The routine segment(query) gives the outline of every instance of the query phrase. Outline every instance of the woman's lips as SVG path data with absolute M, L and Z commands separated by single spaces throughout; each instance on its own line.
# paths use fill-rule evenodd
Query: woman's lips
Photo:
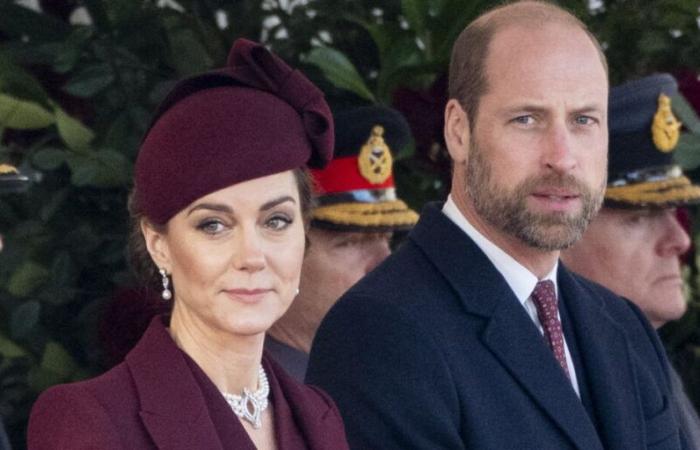
M 226 294 L 230 297 L 236 300 L 246 303 L 254 303 L 259 301 L 269 293 L 273 289 L 266 289 L 262 288 L 256 289 L 240 289 L 235 289 L 225 290 Z

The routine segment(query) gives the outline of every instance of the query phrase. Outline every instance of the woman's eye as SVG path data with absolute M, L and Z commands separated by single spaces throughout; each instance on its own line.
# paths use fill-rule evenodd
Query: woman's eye
M 218 220 L 206 220 L 202 222 L 196 227 L 200 230 L 208 234 L 212 234 L 213 235 L 222 232 L 224 228 L 224 224 Z
M 266 225 L 269 228 L 273 230 L 278 231 L 282 230 L 288 227 L 292 223 L 292 219 L 286 216 L 280 215 L 276 215 L 278 216 L 274 216 L 267 220 Z

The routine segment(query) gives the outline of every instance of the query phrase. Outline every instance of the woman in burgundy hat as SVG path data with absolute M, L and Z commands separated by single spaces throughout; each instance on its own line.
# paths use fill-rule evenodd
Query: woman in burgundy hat
M 310 187 L 304 167 L 323 167 L 332 157 L 333 131 L 331 115 L 321 92 L 299 72 L 295 71 L 260 45 L 240 39 L 234 45 L 226 68 L 179 82 L 160 107 L 138 153 L 130 211 L 135 224 L 131 248 L 137 269 L 158 286 L 164 300 L 173 304 L 171 314 L 155 318 L 137 345 L 118 366 L 101 376 L 87 381 L 54 387 L 42 394 L 31 412 L 28 443 L 30 449 L 68 448 L 133 449 L 157 448 L 180 449 L 347 449 L 341 417 L 329 397 L 317 389 L 299 384 L 262 353 L 265 332 L 285 312 L 298 291 L 301 264 L 305 248 L 305 228 L 310 205 Z

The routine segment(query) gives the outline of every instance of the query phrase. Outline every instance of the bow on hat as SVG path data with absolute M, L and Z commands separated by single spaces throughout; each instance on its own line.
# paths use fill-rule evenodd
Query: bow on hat
M 270 93 L 285 101 L 297 111 L 302 118 L 307 137 L 313 148 L 312 154 L 307 164 L 310 168 L 324 168 L 332 158 L 334 139 L 332 115 L 321 91 L 299 71 L 291 68 L 281 59 L 269 51 L 261 44 L 242 38 L 235 41 L 228 57 L 227 64 L 224 68 L 186 79 L 178 83 L 159 106 L 151 123 L 150 129 L 164 113 L 181 100 L 201 90 L 220 86 L 237 85 L 249 87 Z
M 272 93 L 287 102 L 301 115 L 307 135 L 315 150 L 308 165 L 315 168 L 325 166 L 332 157 L 333 139 L 333 122 L 326 120 L 331 114 L 322 92 L 299 71 L 291 68 L 283 61 L 260 44 L 244 39 L 239 39 L 234 43 L 228 58 L 227 67 L 222 71 L 238 82 L 244 85 Z

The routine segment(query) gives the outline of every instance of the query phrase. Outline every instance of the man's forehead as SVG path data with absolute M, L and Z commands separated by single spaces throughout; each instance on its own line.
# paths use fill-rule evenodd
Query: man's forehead
M 489 85 L 499 81 L 523 80 L 524 76 L 531 80 L 544 79 L 559 75 L 561 79 L 568 73 L 567 69 L 575 67 L 585 75 L 590 75 L 591 88 L 604 89 L 606 96 L 608 87 L 606 70 L 595 46 L 589 35 L 582 29 L 570 24 L 554 23 L 539 27 L 520 25 L 509 25 L 497 31 L 489 45 L 489 50 L 486 55 L 485 70 Z

